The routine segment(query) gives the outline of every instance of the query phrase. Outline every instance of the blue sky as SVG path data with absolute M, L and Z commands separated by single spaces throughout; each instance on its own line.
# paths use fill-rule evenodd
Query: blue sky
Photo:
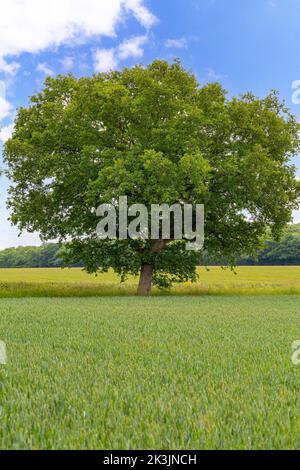
M 295 114 L 300 118 L 300 62 L 299 46 L 300 42 L 300 0 L 253 0 L 249 1 L 233 0 L 23 0 L 1 0 L 0 36 L 0 137 L 2 143 L 10 136 L 15 110 L 21 105 L 26 105 L 29 96 L 42 88 L 46 74 L 54 75 L 71 71 L 77 76 L 90 75 L 96 72 L 141 63 L 148 63 L 157 58 L 171 60 L 175 57 L 180 57 L 184 65 L 194 71 L 200 83 L 219 80 L 231 96 L 250 90 L 262 97 L 272 89 L 277 89 Z M 40 243 L 37 235 L 24 234 L 18 239 L 18 233 L 7 220 L 9 215 L 5 207 L 6 193 L 9 182 L 2 178 L 0 185 L 0 207 L 1 229 L 0 248 L 11 246 Z M 300 156 L 295 160 L 300 178 Z M 295 221 L 300 221 L 300 212 L 296 212 Z

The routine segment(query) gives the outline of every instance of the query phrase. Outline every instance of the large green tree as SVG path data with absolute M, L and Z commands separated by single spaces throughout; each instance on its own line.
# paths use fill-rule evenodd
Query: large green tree
M 152 284 L 167 288 L 172 282 L 196 280 L 196 267 L 202 252 L 186 251 L 184 240 L 99 240 L 95 232 L 98 221 L 95 209 L 102 203 L 116 202 L 119 196 L 127 195 L 128 203 L 161 204 L 185 203 L 205 205 L 205 258 L 226 259 L 233 265 L 237 257 L 254 254 L 267 231 L 278 237 L 291 218 L 292 211 L 298 206 L 300 191 L 290 159 L 299 149 L 299 125 L 274 92 L 261 100 L 249 93 L 241 97 L 229 99 L 220 84 L 199 85 L 194 75 L 184 70 L 179 62 L 155 61 L 147 67 L 140 66 L 78 79 L 71 75 L 47 79 L 43 92 L 33 96 L 28 107 L 19 109 L 12 138 L 5 145 L 5 158 L 12 183 L 8 204 L 12 211 L 12 220 L 21 230 L 38 231 L 44 239 L 68 240 L 67 257 L 72 262 L 82 259 L 88 272 L 104 271 L 112 267 L 124 278 L 129 274 L 140 274 L 139 294 L 150 294 Z

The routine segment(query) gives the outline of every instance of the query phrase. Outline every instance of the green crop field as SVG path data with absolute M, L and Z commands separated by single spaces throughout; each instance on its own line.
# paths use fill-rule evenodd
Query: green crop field
M 4 449 L 131 449 L 135 448 L 194 449 L 300 448 L 300 368 L 292 364 L 292 343 L 300 337 L 300 267 L 239 267 L 235 273 L 215 267 L 208 270 L 199 267 L 199 283 L 175 286 L 171 293 L 155 291 L 156 296 L 148 299 L 134 297 L 137 279 L 131 278 L 121 286 L 113 271 L 96 277 L 88 275 L 80 269 L 0 269 L 0 340 L 6 343 L 8 360 L 6 365 L 0 365 L 0 447 Z
M 8 362 L 0 367 L 1 391 L 0 447 L 14 449 L 74 449 L 153 448 L 182 449 L 300 448 L 300 369 L 291 363 L 292 342 L 300 338 L 300 304 L 298 296 L 208 296 L 204 297 L 115 298 L 31 299 L 0 299 L 1 318 L 0 337 L 7 344 Z
M 137 279 L 131 277 L 125 284 L 120 284 L 117 276 L 111 271 L 97 277 L 87 274 L 79 268 L 67 269 L 0 269 L 0 297 L 48 297 L 56 296 L 60 297 L 89 296 L 134 295 L 136 291 Z M 282 266 L 272 267 L 238 267 L 236 273 L 216 267 L 210 268 L 209 272 L 204 268 L 199 268 L 199 281 L 193 284 L 176 285 L 170 293 L 174 295 L 223 295 L 242 294 L 246 295 L 275 294 L 300 294 L 300 266 Z M 154 295 L 165 295 L 169 293 L 154 289 Z

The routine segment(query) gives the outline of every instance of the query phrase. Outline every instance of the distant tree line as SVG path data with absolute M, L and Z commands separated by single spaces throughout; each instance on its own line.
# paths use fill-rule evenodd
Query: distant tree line
M 38 247 L 30 246 L 25 247 L 11 248 L 0 251 L 0 268 L 48 268 L 63 267 L 64 263 L 62 253 L 62 249 L 60 244 L 44 244 Z M 238 260 L 238 265 L 300 265 L 300 224 L 289 227 L 281 241 L 277 242 L 269 240 L 265 242 L 264 247 L 258 254 L 256 258 L 242 258 Z M 82 262 L 72 266 L 80 267 L 83 266 Z
M 259 265 L 263 266 L 265 265 L 269 266 L 286 265 L 300 265 L 300 224 L 292 225 L 287 228 L 284 237 L 279 241 L 266 240 L 261 251 L 258 252 L 256 257 L 243 258 L 239 258 L 236 265 Z M 224 260 L 224 265 L 226 265 L 226 260 Z
M 47 268 L 64 267 L 64 262 L 62 256 L 62 251 L 59 244 L 50 243 L 39 246 L 33 246 L 10 248 L 0 251 L 0 268 Z M 81 266 L 81 263 L 80 263 L 75 266 Z
M 239 260 L 239 264 L 244 265 L 300 265 L 300 225 L 298 225 L 298 231 L 291 231 L 287 233 L 283 239 L 279 242 L 267 241 L 264 248 L 258 255 L 258 259 L 251 259 L 251 258 Z

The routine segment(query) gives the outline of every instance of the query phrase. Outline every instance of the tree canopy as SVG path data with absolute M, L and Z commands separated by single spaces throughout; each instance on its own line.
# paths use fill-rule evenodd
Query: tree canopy
M 192 73 L 185 71 L 178 60 L 171 64 L 157 60 L 145 68 L 140 66 L 78 79 L 71 75 L 47 79 L 43 91 L 32 97 L 28 107 L 18 109 L 13 137 L 6 142 L 4 154 L 12 184 L 10 189 L 9 206 L 12 210 L 12 220 L 21 230 L 38 231 L 44 240 L 55 239 L 69 242 L 65 258 L 70 262 L 82 260 L 88 272 L 105 271 L 111 267 L 123 277 L 141 272 L 140 294 L 150 294 L 151 282 L 161 287 L 168 287 L 171 283 L 196 279 L 196 269 L 203 252 L 186 251 L 184 240 L 100 240 L 95 232 L 98 220 L 96 209 L 100 204 L 113 202 L 117 206 L 118 197 L 127 195 L 129 204 L 195 204 L 205 204 L 205 252 L 209 259 L 225 259 L 233 265 L 238 257 L 255 254 L 268 231 L 275 237 L 279 236 L 299 204 L 300 190 L 290 158 L 299 151 L 299 124 L 273 91 L 263 100 L 249 93 L 230 99 L 219 83 L 200 86 Z

